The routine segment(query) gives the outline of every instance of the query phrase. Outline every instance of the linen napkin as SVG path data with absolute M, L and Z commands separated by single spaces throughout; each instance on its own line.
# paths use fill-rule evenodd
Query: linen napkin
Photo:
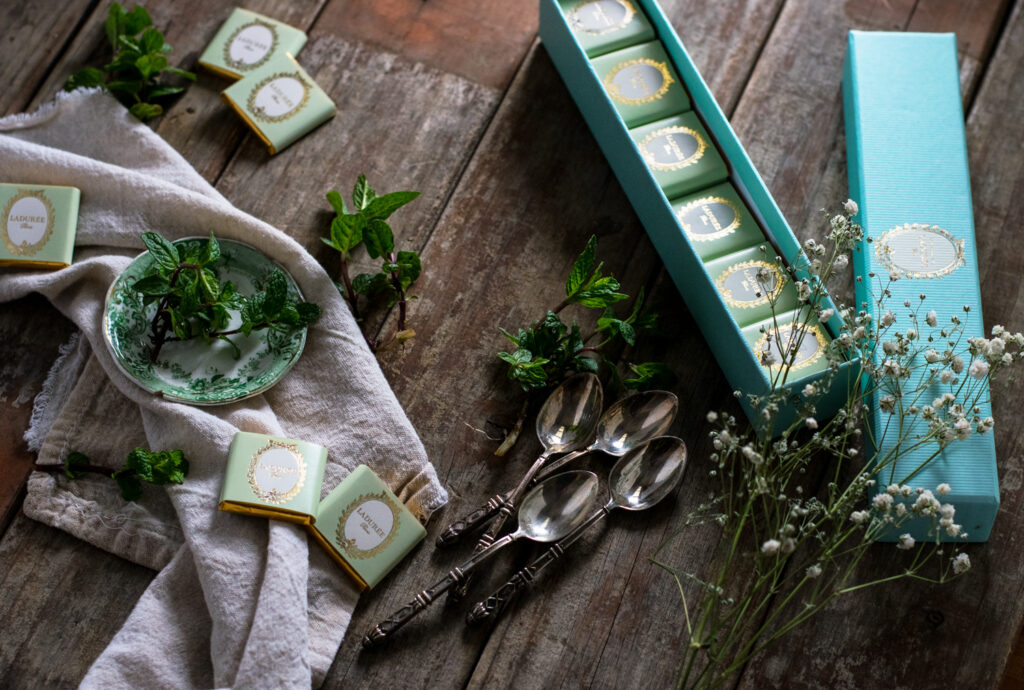
M 67 344 L 40 394 L 26 438 L 44 463 L 60 463 L 68 450 L 81 450 L 97 462 L 119 467 L 131 447 L 183 448 L 191 469 L 183 486 L 147 487 L 138 503 L 124 502 L 113 484 L 104 478 L 69 481 L 60 475 L 32 474 L 24 513 L 159 572 L 113 640 L 88 672 L 83 687 L 307 687 L 321 683 L 343 637 L 358 596 L 355 586 L 294 525 L 222 512 L 217 507 L 230 441 L 238 429 L 316 441 L 329 449 L 324 495 L 361 462 L 370 466 L 423 521 L 448 498 L 432 466 L 329 276 L 299 244 L 277 229 L 234 208 L 156 134 L 130 116 L 111 96 L 94 89 L 62 95 L 36 113 L 0 118 L 0 181 L 75 186 L 83 192 L 73 266 L 58 271 L 0 270 L 0 302 L 39 292 L 80 328 L 82 336 Z M 306 299 L 323 307 L 322 318 L 310 328 L 303 356 L 281 382 L 261 395 L 223 407 L 195 407 L 167 401 L 143 391 L 119 370 L 103 342 L 102 322 L 105 294 L 114 279 L 143 248 L 138 235 L 152 229 L 172 238 L 207 235 L 212 228 L 218 237 L 243 241 L 273 258 L 295 278 Z

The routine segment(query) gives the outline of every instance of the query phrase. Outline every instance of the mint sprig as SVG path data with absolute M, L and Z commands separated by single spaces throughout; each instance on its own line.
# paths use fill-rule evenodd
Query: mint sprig
M 67 454 L 62 465 L 47 465 L 35 463 L 34 470 L 52 473 L 62 473 L 70 479 L 78 479 L 90 472 L 110 477 L 118 484 L 123 498 L 128 501 L 136 501 L 142 496 L 144 483 L 156 485 L 182 484 L 189 472 L 189 464 L 181 449 L 153 452 L 139 446 L 129 453 L 122 468 L 117 470 L 107 467 L 93 464 L 88 456 L 78 451 L 72 451 Z
M 103 87 L 114 95 L 135 116 L 143 121 L 162 114 L 167 102 L 184 91 L 185 87 L 167 82 L 162 78 L 165 72 L 192 81 L 196 78 L 194 73 L 169 66 L 167 57 L 172 51 L 172 47 L 166 43 L 163 33 L 152 26 L 152 19 L 144 7 L 137 5 L 129 12 L 116 1 L 110 8 L 105 24 L 107 38 L 113 51 L 112 61 L 102 68 L 87 67 L 71 75 L 63 88 L 68 91 L 83 87 Z
M 230 337 L 236 335 L 250 336 L 251 332 L 268 329 L 287 333 L 310 325 L 320 317 L 321 309 L 315 304 L 289 299 L 287 278 L 281 269 L 275 269 L 257 292 L 248 296 L 242 295 L 231 281 L 220 282 L 215 269 L 222 255 L 219 244 L 211 230 L 209 240 L 200 247 L 191 249 L 183 257 L 178 246 L 155 232 L 142 233 L 142 240 L 154 259 L 150 269 L 131 287 L 143 296 L 143 307 L 156 302 L 158 307 L 151 320 L 150 347 L 151 361 L 157 361 L 162 348 L 167 342 L 191 340 L 199 338 L 208 343 L 218 340 L 229 344 L 236 359 L 242 352 Z M 241 316 L 241 324 L 234 328 L 228 328 L 233 310 Z
M 636 345 L 640 335 L 657 333 L 657 314 L 644 310 L 645 294 L 641 287 L 628 314 L 619 317 L 612 306 L 629 298 L 613 275 L 603 274 L 603 263 L 597 261 L 597 238 L 592 236 L 573 264 L 565 284 L 565 298 L 539 321 L 511 332 L 499 327 L 502 334 L 517 347 L 511 352 L 500 352 L 496 355 L 505 365 L 506 376 L 528 393 L 542 392 L 575 372 L 599 372 L 601 362 L 607 365 L 615 382 L 627 389 L 639 389 L 669 385 L 673 375 L 665 364 L 657 362 L 625 363 L 626 376 L 620 374 L 618 365 L 603 352 L 609 347 L 620 342 L 624 349 Z M 567 324 L 559 314 L 572 303 L 586 308 L 603 310 L 593 331 L 583 336 L 578 322 Z M 496 453 L 501 456 L 514 444 L 529 406 L 524 405 L 517 420 Z
M 366 337 L 371 350 L 379 350 L 395 341 L 404 341 L 416 335 L 407 325 L 408 290 L 422 272 L 421 260 L 417 252 L 408 250 L 396 251 L 394 233 L 387 221 L 393 213 L 419 196 L 419 191 L 401 191 L 378 195 L 367 182 L 365 175 L 360 175 L 353 188 L 351 213 L 341 194 L 335 189 L 325 195 L 335 212 L 330 228 L 330 236 L 321 240 L 339 253 L 341 282 L 338 287 L 357 321 L 361 322 L 360 298 L 383 301 L 388 309 L 396 304 L 399 308 L 397 331 L 391 338 L 382 342 Z M 361 244 L 370 258 L 381 260 L 381 271 L 350 276 L 349 266 L 354 252 Z

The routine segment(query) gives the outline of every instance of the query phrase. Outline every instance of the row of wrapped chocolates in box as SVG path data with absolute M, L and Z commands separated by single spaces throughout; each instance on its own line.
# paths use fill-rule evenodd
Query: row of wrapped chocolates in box
M 805 334 L 794 336 L 792 324 L 804 321 L 792 278 L 730 179 L 730 169 L 693 105 L 684 84 L 644 12 L 628 0 L 558 0 L 574 35 L 590 60 L 592 68 L 615 107 L 655 181 L 668 198 L 679 223 L 750 345 L 767 367 L 779 367 L 786 349 L 793 358 L 792 372 L 809 373 L 827 368 L 824 348 L 829 336 L 811 315 Z

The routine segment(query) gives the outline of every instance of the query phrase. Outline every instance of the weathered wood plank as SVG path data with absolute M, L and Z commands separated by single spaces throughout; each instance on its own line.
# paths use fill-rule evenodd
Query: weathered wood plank
M 1011 516 L 1018 515 L 1022 501 L 1020 475 L 1020 415 L 998 386 L 994 392 L 996 413 L 1004 420 L 997 438 L 997 455 L 1001 460 L 1002 507 L 989 543 L 968 548 L 976 571 L 950 586 L 931 587 L 916 583 L 898 583 L 841 600 L 747 666 L 741 687 L 858 687 L 902 685 L 924 688 L 949 686 L 980 687 L 997 682 L 1019 627 L 1022 562 L 1014 546 L 1017 529 Z M 1021 253 L 1005 251 L 1015 239 L 1024 210 L 1020 203 L 1022 166 L 1019 153 L 1005 143 L 1020 139 L 1024 100 L 1005 86 L 1020 61 L 1024 25 L 1017 7 L 980 89 L 968 126 L 970 156 L 974 173 L 982 290 L 989 324 L 1011 320 L 1022 298 Z M 748 92 L 763 95 L 776 92 L 768 73 L 778 64 L 792 65 L 792 38 L 798 33 L 806 43 L 810 34 L 790 22 L 784 13 L 779 22 L 781 42 L 769 46 Z M 816 174 L 803 170 L 799 179 L 821 181 L 810 197 L 819 203 L 801 205 L 810 211 L 829 199 L 842 199 L 846 179 L 842 136 Z M 952 24 L 930 23 L 929 30 L 955 30 L 976 38 L 967 47 L 985 44 L 982 26 L 994 33 L 998 27 L 990 15 L 972 15 L 969 25 L 956 13 L 946 17 Z M 879 545 L 858 570 L 858 580 L 867 581 L 893 572 L 890 546 Z M 961 69 L 965 99 L 974 91 L 983 68 Z M 816 6 L 806 14 L 820 27 L 842 23 L 841 18 L 831 19 Z M 829 59 L 838 85 L 841 51 Z M 908 25 L 913 29 L 920 20 L 921 3 Z M 998 14 L 1000 8 L 994 3 L 984 8 Z M 929 21 L 938 21 L 942 13 L 931 13 Z M 941 678 L 933 670 L 946 669 Z M 751 112 L 759 102 L 756 98 L 751 103 Z M 841 119 L 841 104 L 834 105 Z
M 153 572 L 95 548 L 59 530 L 42 525 L 19 514 L 0 542 L 0 617 L 4 622 L 0 636 L 0 686 L 13 690 L 17 688 L 72 687 L 80 681 L 84 672 L 113 636 L 153 577 Z M 80 567 L 86 561 L 89 568 Z
M 65 44 L 75 34 L 81 20 L 91 9 L 92 0 L 72 0 L 57 7 L 49 3 L 31 2 L 9 2 L 0 7 L 0 27 L 4 27 L 3 38 L 0 42 L 0 83 L 5 85 L 0 97 L 0 115 L 22 111 L 27 106 Z

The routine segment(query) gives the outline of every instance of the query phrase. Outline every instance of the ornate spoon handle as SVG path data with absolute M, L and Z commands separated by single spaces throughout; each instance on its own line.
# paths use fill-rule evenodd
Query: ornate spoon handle
M 459 541 L 464 534 L 475 530 L 508 505 L 509 514 L 514 511 L 511 491 L 504 494 L 493 496 L 487 503 L 465 517 L 452 523 L 437 536 L 436 547 L 445 548 L 453 545 Z M 566 464 L 586 451 L 574 451 L 550 463 L 533 477 L 527 488 L 550 476 Z
M 436 541 L 436 547 L 443 548 L 453 545 L 459 541 L 463 535 L 476 529 L 482 525 L 495 515 L 507 502 L 510 494 L 493 496 L 486 504 L 463 518 L 452 523 L 439 534 Z
M 412 600 L 367 632 L 362 641 L 363 648 L 372 648 L 380 645 L 389 640 L 391 636 L 432 603 L 442 594 L 451 587 L 462 581 L 471 570 L 516 538 L 518 535 L 507 535 L 498 540 L 488 548 L 475 554 L 459 567 L 454 568 L 441 580 L 431 587 L 420 591 Z
M 585 531 L 605 517 L 612 508 L 606 505 L 592 515 L 583 523 L 564 538 L 549 548 L 532 562 L 515 573 L 506 583 L 485 599 L 476 603 L 466 617 L 467 624 L 472 625 L 488 620 L 496 620 L 518 594 L 532 583 L 537 573 L 559 558 Z

